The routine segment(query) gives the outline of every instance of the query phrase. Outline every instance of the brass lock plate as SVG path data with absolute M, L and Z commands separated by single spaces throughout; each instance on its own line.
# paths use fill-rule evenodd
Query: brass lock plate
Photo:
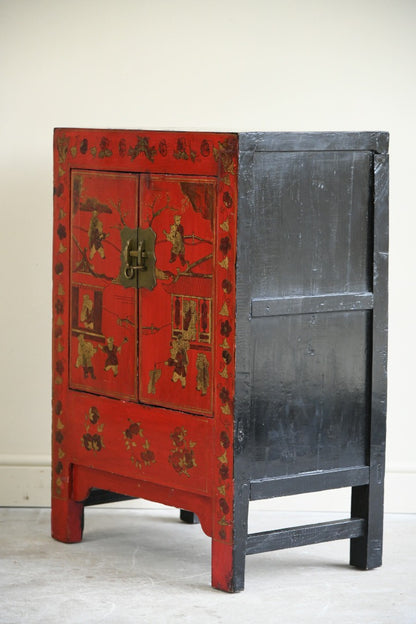
M 145 288 L 151 290 L 155 287 L 156 283 L 155 267 L 156 259 L 154 251 L 156 238 L 156 234 L 151 228 L 141 229 L 143 228 L 134 229 L 125 227 L 120 231 L 121 239 L 121 261 L 120 272 L 116 282 L 127 288 Z

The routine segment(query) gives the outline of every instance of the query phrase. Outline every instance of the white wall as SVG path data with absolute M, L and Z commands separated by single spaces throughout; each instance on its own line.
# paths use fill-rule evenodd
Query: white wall
M 414 163 L 415 123 L 416 2 L 410 0 L 71 0 L 0 0 L 0 211 L 1 295 L 0 385 L 0 505 L 49 505 L 52 182 L 52 128 L 58 126 L 217 130 L 387 130 L 391 132 L 391 204 L 390 339 L 386 510 L 416 512 L 416 459 L 414 449 L 416 422 L 413 395 L 415 347 L 411 293 L 415 285 L 413 246 L 415 227 Z M 328 494 L 298 503 L 310 507 L 338 507 L 340 493 Z M 299 504 L 286 498 L 285 506 Z

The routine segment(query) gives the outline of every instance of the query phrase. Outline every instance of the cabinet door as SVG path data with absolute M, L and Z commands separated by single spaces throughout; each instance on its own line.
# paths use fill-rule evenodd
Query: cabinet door
M 138 216 L 139 176 L 134 174 L 103 172 L 73 169 L 71 177 L 71 322 L 69 383 L 72 388 L 109 396 L 133 400 L 137 399 L 137 290 L 127 289 L 117 283 L 121 257 L 120 232 L 125 226 L 136 227 Z
M 151 227 L 156 235 L 155 251 L 156 261 L 156 287 L 152 290 L 140 289 L 139 306 L 139 400 L 144 403 L 153 404 L 204 414 L 212 414 L 213 378 L 212 315 L 214 292 L 214 226 L 216 198 L 216 178 L 164 175 L 142 175 L 140 186 L 140 228 Z
M 213 386 L 212 381 L 212 313 L 214 293 L 213 261 L 216 178 L 166 175 L 135 174 L 74 170 L 72 174 L 71 225 L 72 242 L 71 265 L 71 297 L 70 386 L 75 389 L 208 415 L 212 413 Z M 155 236 L 155 287 L 137 289 L 136 280 L 131 280 L 132 288 L 119 282 L 125 242 L 123 232 L 127 229 L 135 231 L 139 226 L 142 232 L 151 228 Z

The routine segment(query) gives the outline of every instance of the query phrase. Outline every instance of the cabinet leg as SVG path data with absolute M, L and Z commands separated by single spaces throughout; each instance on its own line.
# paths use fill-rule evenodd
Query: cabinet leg
M 52 497 L 51 526 L 52 537 L 59 541 L 67 543 L 73 543 L 80 542 L 82 538 L 84 519 L 84 503 L 76 502 L 68 498 L 62 499 Z
M 245 551 L 233 549 L 233 546 L 213 539 L 212 542 L 212 587 L 226 592 L 233 593 L 242 591 L 244 588 Z
M 352 493 L 351 516 L 365 518 L 367 522 L 367 528 L 364 536 L 357 538 L 351 539 L 350 548 L 350 564 L 362 569 L 372 569 L 381 566 L 382 562 L 383 517 L 383 488 L 382 484 L 372 482 L 368 485 L 352 487 Z
M 196 514 L 192 512 L 182 509 L 180 511 L 180 520 L 187 524 L 199 524 L 199 520 Z
M 220 540 L 212 539 L 212 587 L 229 592 L 238 592 L 244 590 L 246 552 L 248 525 L 249 493 L 249 487 L 247 483 L 241 483 L 235 485 L 235 501 L 232 532 L 232 544 Z
M 235 592 L 233 578 L 234 575 L 233 566 L 232 546 L 228 544 L 212 539 L 212 547 L 211 551 L 212 563 L 212 587 L 227 592 Z

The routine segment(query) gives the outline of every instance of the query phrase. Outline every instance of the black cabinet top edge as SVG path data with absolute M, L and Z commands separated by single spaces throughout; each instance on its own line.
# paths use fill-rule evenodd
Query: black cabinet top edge
M 241 152 L 250 151 L 266 152 L 271 151 L 367 151 L 382 154 L 388 152 L 389 142 L 389 133 L 381 131 L 365 131 L 361 132 L 255 132 L 239 133 L 239 146 Z

